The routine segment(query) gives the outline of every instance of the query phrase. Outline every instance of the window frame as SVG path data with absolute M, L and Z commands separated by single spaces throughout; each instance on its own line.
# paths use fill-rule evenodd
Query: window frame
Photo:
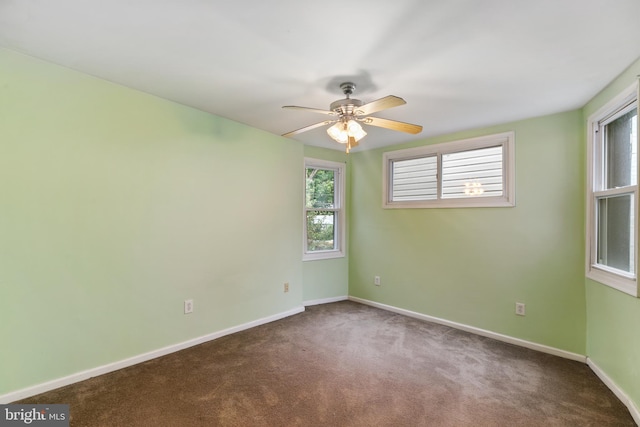
M 405 208 L 462 208 L 485 207 L 515 207 L 515 132 L 511 131 L 502 133 L 418 147 L 387 152 L 383 153 L 383 199 L 382 204 L 384 209 Z M 490 197 L 442 198 L 442 156 L 447 154 L 493 147 L 503 146 L 503 196 Z M 437 171 L 436 180 L 438 189 L 437 194 L 437 200 L 391 201 L 392 179 L 392 162 L 425 157 L 437 156 Z
M 302 241 L 303 257 L 303 261 L 308 261 L 337 258 L 341 258 L 345 256 L 345 226 L 346 222 L 345 197 L 346 180 L 345 177 L 345 164 L 326 160 L 304 157 L 303 177 L 304 181 L 303 188 L 303 237 Z M 330 250 L 310 251 L 307 250 L 307 213 L 314 210 L 333 211 L 336 213 L 336 220 L 334 224 L 334 228 L 335 249 Z M 306 205 L 306 172 L 307 168 L 314 168 L 334 171 L 334 208 L 308 208 Z
M 586 247 L 586 277 L 605 285 L 635 297 L 639 297 L 637 276 L 638 272 L 638 240 L 639 184 L 636 179 L 635 185 L 609 189 L 604 189 L 605 160 L 604 155 L 604 139 L 599 129 L 624 114 L 625 110 L 630 111 L 633 104 L 640 115 L 640 100 L 639 83 L 635 82 L 590 116 L 587 121 L 587 160 Z M 630 194 L 634 199 L 633 208 L 635 225 L 633 238 L 634 250 L 633 259 L 634 267 L 634 274 L 601 264 L 597 264 L 598 244 L 598 225 L 597 206 L 599 198 L 607 198 Z M 636 173 L 640 167 L 638 162 L 640 154 L 640 131 L 637 138 Z

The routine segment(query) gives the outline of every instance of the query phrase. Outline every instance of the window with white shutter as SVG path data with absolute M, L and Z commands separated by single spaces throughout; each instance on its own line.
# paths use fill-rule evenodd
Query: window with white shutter
M 437 156 L 430 156 L 414 159 L 402 160 L 398 160 L 393 163 L 393 172 L 394 178 L 392 182 L 393 188 L 394 200 L 400 201 L 433 200 L 437 198 Z
M 515 206 L 514 132 L 505 133 L 415 148 L 388 152 L 383 155 L 383 181 L 384 194 L 383 207 L 389 208 L 483 207 Z
M 442 156 L 442 198 L 490 197 L 501 197 L 503 193 L 503 153 L 502 146 L 444 154 Z

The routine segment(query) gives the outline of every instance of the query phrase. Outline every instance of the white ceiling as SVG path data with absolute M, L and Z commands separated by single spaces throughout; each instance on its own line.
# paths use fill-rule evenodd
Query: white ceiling
M 442 134 L 579 108 L 640 56 L 640 0 L 355 0 L 345 1 L 263 0 L 0 0 L 0 46 L 33 56 L 280 135 L 326 119 L 323 115 L 280 108 L 285 104 L 327 109 L 331 102 L 343 97 L 338 84 L 350 80 L 358 85 L 354 97 L 367 102 L 392 94 L 404 98 L 408 103 L 373 115 L 422 125 L 425 129 L 418 136 L 371 127 L 358 149 L 369 149 Z M 303 143 L 338 149 L 344 148 L 330 139 L 322 127 L 295 137 Z

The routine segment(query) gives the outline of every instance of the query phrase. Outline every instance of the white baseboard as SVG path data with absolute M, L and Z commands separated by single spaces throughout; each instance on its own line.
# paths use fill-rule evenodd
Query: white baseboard
M 306 307 L 308 306 L 324 304 L 347 300 L 350 298 L 349 297 L 345 295 L 343 296 L 326 298 L 322 299 L 317 299 L 313 300 L 303 301 L 303 305 Z
M 79 372 L 68 376 L 32 386 L 5 394 L 0 396 L 0 404 L 4 404 L 9 403 L 81 381 L 111 372 L 169 354 L 228 335 L 288 317 L 305 311 L 304 305 L 290 310 L 272 315 L 243 324 L 182 342 L 145 353 L 105 365 Z
M 351 296 L 349 296 L 349 300 L 411 317 L 451 327 L 457 329 L 462 330 L 508 343 L 561 357 L 568 359 L 586 363 L 586 356 L 579 354 L 532 342 L 467 325 L 427 315 L 372 301 Z
M 587 364 L 600 379 L 618 398 L 628 409 L 637 425 L 640 425 L 640 410 L 622 389 L 590 358 L 587 358 Z

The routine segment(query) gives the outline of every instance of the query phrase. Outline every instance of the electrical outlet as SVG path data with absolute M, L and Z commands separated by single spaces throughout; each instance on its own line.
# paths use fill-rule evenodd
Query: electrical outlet
M 381 285 L 381 281 L 380 276 L 375 276 L 374 279 L 374 283 L 376 286 L 380 286 Z
M 194 307 L 193 300 L 191 299 L 184 301 L 184 314 L 188 314 L 193 312 Z
M 289 284 L 290 283 L 286 282 L 284 284 L 284 291 L 285 293 L 289 292 Z
M 516 306 L 515 313 L 516 315 L 525 316 L 525 304 L 523 303 L 516 302 Z

